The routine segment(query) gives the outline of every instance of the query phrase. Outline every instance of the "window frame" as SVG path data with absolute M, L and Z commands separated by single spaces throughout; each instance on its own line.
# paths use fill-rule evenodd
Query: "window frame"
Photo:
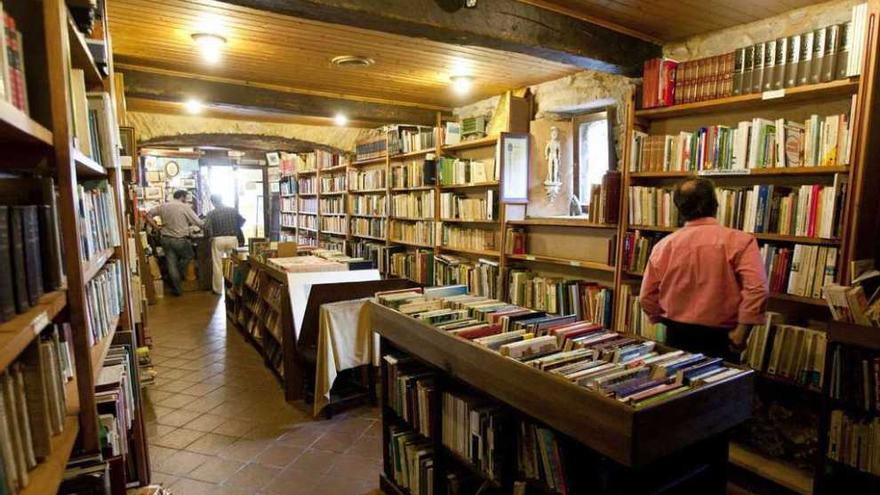
M 577 195 L 580 209 L 582 213 L 589 213 L 588 208 L 580 194 L 580 181 L 581 161 L 580 150 L 581 144 L 580 125 L 601 120 L 606 120 L 608 141 L 608 171 L 617 170 L 617 165 L 614 130 L 615 126 L 616 108 L 613 106 L 606 106 L 578 114 L 572 116 L 572 128 L 575 135 L 573 150 L 573 191 Z

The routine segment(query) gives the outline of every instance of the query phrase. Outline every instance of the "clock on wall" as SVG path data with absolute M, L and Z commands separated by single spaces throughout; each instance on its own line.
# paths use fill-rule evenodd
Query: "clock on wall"
M 179 165 L 174 161 L 168 161 L 165 166 L 165 173 L 168 178 L 172 178 L 178 175 L 180 171 Z

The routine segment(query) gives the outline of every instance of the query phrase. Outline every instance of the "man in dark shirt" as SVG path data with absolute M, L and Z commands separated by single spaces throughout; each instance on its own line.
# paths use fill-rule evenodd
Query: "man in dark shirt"
M 221 295 L 223 290 L 222 257 L 228 255 L 239 246 L 237 234 L 246 220 L 235 209 L 224 205 L 220 195 L 214 194 L 210 199 L 215 208 L 205 217 L 205 232 L 211 243 L 213 275 L 212 280 L 212 289 L 215 294 Z

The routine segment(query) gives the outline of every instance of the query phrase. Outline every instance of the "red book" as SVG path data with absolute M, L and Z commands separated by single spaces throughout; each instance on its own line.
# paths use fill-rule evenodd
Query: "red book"
M 456 332 L 451 332 L 460 337 L 471 340 L 501 333 L 501 325 L 484 325 L 479 327 Z
M 810 204 L 808 210 L 808 218 L 807 237 L 814 237 L 816 233 L 816 226 L 819 204 L 819 198 L 822 190 L 822 186 L 818 184 L 814 184 L 811 189 L 810 198 Z

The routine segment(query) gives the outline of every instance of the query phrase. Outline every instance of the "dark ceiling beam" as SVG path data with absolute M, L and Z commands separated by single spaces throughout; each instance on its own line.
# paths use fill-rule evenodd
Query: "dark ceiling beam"
M 162 136 L 155 137 L 143 142 L 139 142 L 140 147 L 169 147 L 174 148 L 215 146 L 219 143 L 223 143 L 224 147 L 231 149 L 245 151 L 254 151 L 262 153 L 281 150 L 289 152 L 308 152 L 318 149 L 334 152 L 341 152 L 341 150 L 324 145 L 294 138 L 287 138 L 278 136 L 247 134 L 215 133 L 198 133 L 182 135 Z
M 206 105 L 219 108 L 268 111 L 315 117 L 331 117 L 341 112 L 353 121 L 370 122 L 377 124 L 400 123 L 434 125 L 436 121 L 436 110 L 411 106 L 337 98 L 311 94 L 284 91 L 228 82 L 221 82 L 161 73 L 140 69 L 123 68 L 116 71 L 124 73 L 126 97 L 171 102 L 182 102 L 196 97 Z
M 580 19 L 515 0 L 477 0 L 474 8 L 460 7 L 466 0 L 220 0 L 225 3 L 302 18 L 454 44 L 477 46 L 530 55 L 583 68 L 628 75 L 637 75 L 644 61 L 661 54 L 661 47 L 657 44 Z

